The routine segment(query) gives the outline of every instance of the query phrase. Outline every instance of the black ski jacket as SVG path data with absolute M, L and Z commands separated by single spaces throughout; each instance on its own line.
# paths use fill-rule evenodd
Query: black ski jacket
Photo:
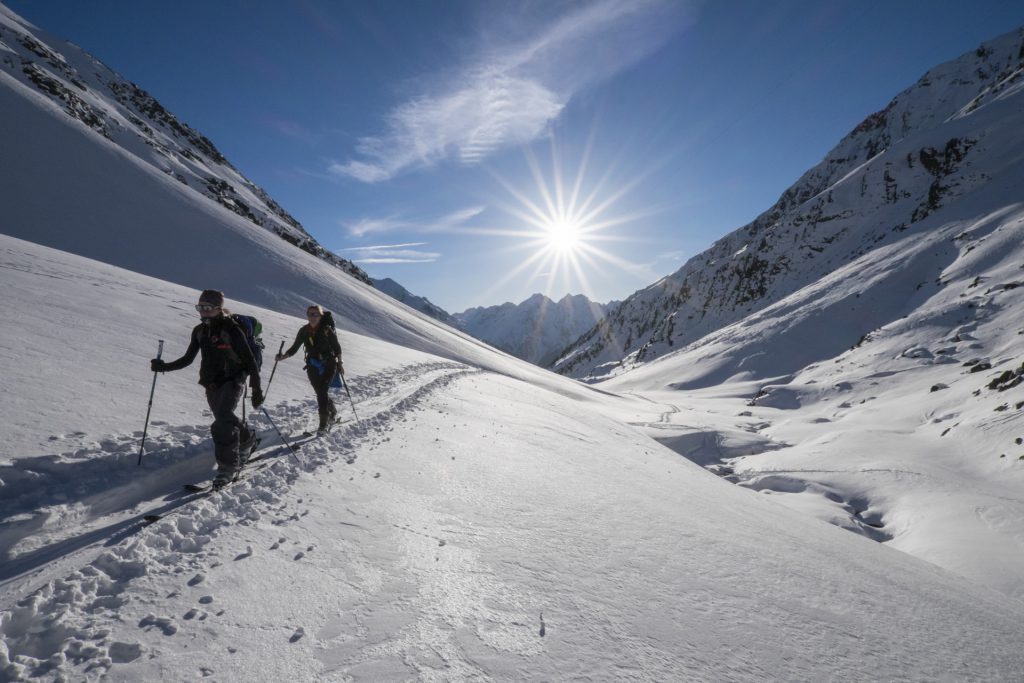
M 182 358 L 164 364 L 164 371 L 172 371 L 189 366 L 201 350 L 201 362 L 199 376 L 199 383 L 204 386 L 219 385 L 229 381 L 243 381 L 247 375 L 254 392 L 259 386 L 259 371 L 242 329 L 236 322 L 229 317 L 223 315 L 206 319 L 193 329 L 189 346 Z
M 341 359 L 342 352 L 335 328 L 331 325 L 322 322 L 314 332 L 307 323 L 300 329 L 292 346 L 283 354 L 288 358 L 296 353 L 299 347 L 305 345 L 305 359 L 313 358 L 319 361 L 324 361 L 333 358 Z

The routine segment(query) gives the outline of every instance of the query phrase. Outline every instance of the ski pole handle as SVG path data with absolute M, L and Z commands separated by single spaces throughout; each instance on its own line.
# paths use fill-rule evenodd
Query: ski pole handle
M 141 465 L 146 437 L 148 430 L 148 426 L 155 390 L 156 381 L 158 373 L 154 371 L 154 375 L 152 383 L 143 435 L 141 441 L 137 465 Z M 157 360 L 161 359 L 164 344 L 164 340 L 158 340 L 158 347 Z

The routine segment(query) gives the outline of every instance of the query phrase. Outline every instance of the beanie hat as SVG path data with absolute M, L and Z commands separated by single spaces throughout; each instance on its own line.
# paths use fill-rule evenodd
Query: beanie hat
M 205 303 L 214 305 L 219 307 L 223 306 L 224 300 L 224 295 L 222 292 L 215 290 L 209 289 L 202 292 L 199 298 L 199 303 Z

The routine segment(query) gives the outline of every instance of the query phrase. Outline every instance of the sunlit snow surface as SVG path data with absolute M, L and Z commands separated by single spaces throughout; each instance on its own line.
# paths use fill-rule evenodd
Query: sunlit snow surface
M 134 461 L 149 387 L 148 346 L 158 336 L 181 348 L 193 320 L 187 309 L 196 292 L 8 237 L 1 237 L 4 321 L 2 334 L 5 430 L 21 448 L 5 451 L 3 506 L 2 633 L 0 655 L 6 678 L 156 680 L 212 676 L 228 680 L 311 680 L 640 678 L 654 680 L 821 678 L 1011 680 L 1021 669 L 1021 603 L 909 556 L 782 506 L 775 499 L 732 485 L 649 439 L 645 433 L 683 420 L 717 426 L 716 446 L 756 447 L 757 435 L 744 446 L 732 434 L 755 434 L 754 419 L 708 411 L 737 401 L 709 396 L 679 412 L 646 398 L 582 397 L 511 377 L 519 362 L 495 355 L 489 370 L 355 335 L 344 335 L 348 373 L 360 421 L 344 402 L 345 423 L 328 437 L 306 443 L 295 459 L 271 445 L 269 464 L 225 492 L 194 500 L 183 497 L 180 485 L 209 477 L 212 457 L 193 368 L 159 377 L 148 452 L 141 468 Z M 279 364 L 270 393 L 270 415 L 292 439 L 312 422 L 313 403 L 296 362 Z M 274 340 L 302 321 L 247 306 L 265 322 Z M 168 516 L 146 528 L 140 517 L 154 511 Z M 276 442 L 264 418 L 258 421 L 268 445 Z M 994 527 L 1014 518 L 989 512 Z M 885 429 L 872 430 L 873 444 L 884 442 Z M 992 553 L 991 538 L 972 552 Z
M 0 66 L 0 189 L 0 643 L 0 680 L 750 680 L 1020 680 L 1024 549 L 1020 407 L 1024 384 L 1001 392 L 988 384 L 1021 364 L 1021 209 L 1012 199 L 1022 180 L 1010 158 L 1000 181 L 962 199 L 955 212 L 892 239 L 884 247 L 685 349 L 592 388 L 549 374 L 413 312 L 182 185 L 179 181 L 63 113 L 62 105 L 17 81 L 12 58 Z M 264 460 L 233 488 L 207 497 L 188 498 L 181 485 L 210 478 L 213 459 L 197 366 L 158 377 L 144 461 L 136 465 L 158 339 L 166 340 L 165 359 L 179 356 L 186 346 L 199 288 L 222 287 L 233 310 L 261 318 L 269 354 L 294 337 L 307 302 L 319 302 L 337 313 L 354 407 L 339 394 L 344 423 L 291 457 L 262 413 L 251 418 L 264 438 Z M 266 410 L 292 441 L 313 424 L 315 407 L 298 358 L 277 366 Z M 844 352 L 834 329 L 862 325 L 863 342 Z

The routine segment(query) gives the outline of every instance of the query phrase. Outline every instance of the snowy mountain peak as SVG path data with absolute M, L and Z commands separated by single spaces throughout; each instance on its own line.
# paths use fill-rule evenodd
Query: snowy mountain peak
M 921 79 L 853 129 L 818 165 L 808 171 L 770 208 L 751 223 L 722 238 L 671 275 L 634 294 L 557 361 L 556 370 L 574 377 L 601 378 L 658 358 L 780 300 L 871 251 L 907 235 L 929 231 L 942 223 L 942 212 L 993 183 L 1001 183 L 1017 161 L 1013 151 L 1020 149 L 1020 102 L 1024 78 L 1024 28 L 991 40 L 973 51 L 927 72 Z
M 507 302 L 498 306 L 470 308 L 453 316 L 460 327 L 476 337 L 514 356 L 542 366 L 547 366 L 567 346 L 605 316 L 608 306 L 592 302 L 584 295 L 566 295 L 557 302 L 541 293 L 536 293 L 518 304 Z

